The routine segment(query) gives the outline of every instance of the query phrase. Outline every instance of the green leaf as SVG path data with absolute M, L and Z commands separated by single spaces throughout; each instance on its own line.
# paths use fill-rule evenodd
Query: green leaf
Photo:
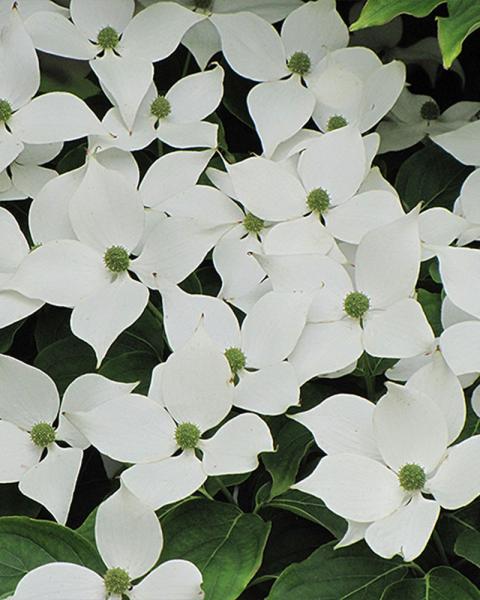
M 107 360 L 101 367 L 99 371 L 100 374 L 112 380 L 129 383 L 139 382 L 139 384 L 135 389 L 135 393 L 147 393 L 151 378 L 153 368 L 159 363 L 158 358 L 152 353 L 141 351 L 131 351 Z
M 330 511 L 320 499 L 297 490 L 289 490 L 289 491 L 275 498 L 265 505 L 265 508 L 275 508 L 288 511 L 323 527 L 329 531 L 337 538 L 342 537 L 346 530 L 346 523 L 344 519 Z
M 441 566 L 433 569 L 422 579 L 408 579 L 392 584 L 384 593 L 381 597 L 381 600 L 480 600 L 480 591 L 466 578 L 458 572 L 448 567 Z
M 192 561 L 203 573 L 205 600 L 236 600 L 258 570 L 262 561 L 263 553 L 271 526 L 255 515 L 242 513 L 235 505 L 193 498 L 188 501 L 176 506 L 161 518 L 164 535 L 164 547 L 161 557 L 161 561 L 179 558 Z
M 155 355 L 158 360 L 162 360 L 163 353 L 165 349 L 163 323 L 147 308 L 135 323 L 123 332 L 119 336 L 112 345 L 107 354 L 107 359 L 132 351 L 141 351 L 150 353 Z
M 9 350 L 13 343 L 14 338 L 17 332 L 26 320 L 24 319 L 9 326 L 0 329 L 0 353 L 5 353 Z
M 353 31 L 368 27 L 385 24 L 401 14 L 406 14 L 418 17 L 425 17 L 436 7 L 446 1 L 444 0 L 368 0 L 365 5 L 357 21 L 350 26 L 350 30 Z
M 422 201 L 422 209 L 434 207 L 445 207 L 452 211 L 454 202 L 458 196 L 463 182 L 472 169 L 457 161 L 442 149 L 435 145 L 431 144 L 411 156 L 403 163 L 398 172 L 396 179 L 395 186 L 403 203 L 410 209 Z
M 364 545 L 357 544 L 351 547 L 334 550 L 332 544 L 327 544 L 316 551 L 305 561 L 292 565 L 283 571 L 273 586 L 267 600 L 283 600 L 297 598 L 303 600 L 366 600 L 380 598 L 381 593 L 387 586 L 403 577 L 406 571 L 406 565 L 398 560 L 385 560 L 380 558 Z
M 456 541 L 454 549 L 456 554 L 474 564 L 480 568 L 480 532 L 472 529 L 469 529 L 460 534 Z
M 81 340 L 70 335 L 69 337 L 61 339 L 44 348 L 37 356 L 35 360 L 35 366 L 45 372 L 54 380 L 61 395 L 71 382 L 84 373 L 95 372 L 96 364 L 95 354 L 92 348 L 87 344 Z
M 443 58 L 443 63 L 445 68 L 450 68 L 453 62 L 461 52 L 463 43 L 467 36 L 472 33 L 480 27 L 480 4 L 478 1 L 466 0 L 448 0 L 449 17 L 438 18 L 438 39 Z
M 35 520 L 24 517 L 1 517 L 0 522 L 0 595 L 13 590 L 24 575 L 33 569 L 44 564 L 58 561 L 69 562 L 85 566 L 99 573 L 103 572 L 104 566 L 95 548 L 72 530 L 52 522 Z
M 289 419 L 283 424 L 278 432 L 274 436 L 276 447 L 276 452 L 263 454 L 262 460 L 267 470 L 270 474 L 272 478 L 272 484 L 270 492 L 270 499 L 283 493 L 294 483 L 300 463 L 309 448 L 313 443 L 313 437 L 309 430 L 297 422 Z
M 436 336 L 439 336 L 443 330 L 441 319 L 441 308 L 442 302 L 440 293 L 431 293 L 424 289 L 420 288 L 417 291 L 417 299 L 421 305 L 424 311 L 428 321 L 432 328 Z

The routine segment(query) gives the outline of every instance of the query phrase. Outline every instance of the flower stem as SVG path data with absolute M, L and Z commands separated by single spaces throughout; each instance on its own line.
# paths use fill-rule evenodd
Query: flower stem
M 432 539 L 443 564 L 448 565 L 450 564 L 446 553 L 442 542 L 440 536 L 437 531 L 433 531 Z
M 231 503 L 237 505 L 237 503 L 231 493 L 225 485 L 221 480 L 220 477 L 215 477 L 215 479 L 226 499 Z

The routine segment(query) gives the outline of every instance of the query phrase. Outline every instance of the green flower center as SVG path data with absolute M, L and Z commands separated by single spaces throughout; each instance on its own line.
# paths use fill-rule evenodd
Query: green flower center
M 193 449 L 197 447 L 200 437 L 201 433 L 199 428 L 195 424 L 187 422 L 185 422 L 178 425 L 175 432 L 175 439 L 179 447 L 184 450 L 189 449 Z
M 440 115 L 440 110 L 436 102 L 432 101 L 426 101 L 421 107 L 420 112 L 422 119 L 429 121 L 438 119 Z
M 128 270 L 130 264 L 130 260 L 129 255 L 126 249 L 121 246 L 112 246 L 105 251 L 104 256 L 104 261 L 105 265 L 110 271 L 114 273 L 118 273 L 123 272 Z
M 341 115 L 334 115 L 329 118 L 327 125 L 327 131 L 331 131 L 342 128 L 348 125 L 348 121 Z
M 400 470 L 398 474 L 398 477 L 401 487 L 408 491 L 413 491 L 420 490 L 424 487 L 426 480 L 426 475 L 423 468 L 416 464 L 413 463 L 404 465 Z
M 32 442 L 37 446 L 41 448 L 45 448 L 54 442 L 56 438 L 56 434 L 54 428 L 49 424 L 45 422 L 40 422 L 32 427 L 30 434 Z
M 245 368 L 246 364 L 246 358 L 244 354 L 240 348 L 232 347 L 225 350 L 225 355 L 228 361 L 233 375 L 235 375 L 241 370 Z
M 100 31 L 97 37 L 97 43 L 103 50 L 114 49 L 118 46 L 119 40 L 119 35 L 113 27 L 107 26 Z
M 289 59 L 287 63 L 287 68 L 293 73 L 298 75 L 303 76 L 309 73 L 311 68 L 311 61 L 309 57 L 306 53 L 302 52 L 295 52 Z
M 351 292 L 345 297 L 343 306 L 345 311 L 347 315 L 355 319 L 361 319 L 370 307 L 370 302 L 368 297 L 364 294 L 360 292 Z
M 151 103 L 150 110 L 151 114 L 158 119 L 163 119 L 167 117 L 171 112 L 171 106 L 169 101 L 163 96 L 159 96 Z
M 10 104 L 7 100 L 3 99 L 0 99 L 0 122 L 7 122 L 13 114 L 13 110 Z
M 118 568 L 109 568 L 104 577 L 104 582 L 107 593 L 113 595 L 121 595 L 128 591 L 131 585 L 131 580 L 129 575 L 124 569 Z
M 263 219 L 257 217 L 251 213 L 247 213 L 243 221 L 243 225 L 246 230 L 250 233 L 257 234 L 261 232 L 264 228 L 265 224 Z
M 322 188 L 316 188 L 309 193 L 307 197 L 307 205 L 310 210 L 317 213 L 321 215 L 327 211 L 330 205 L 330 198 L 328 192 Z

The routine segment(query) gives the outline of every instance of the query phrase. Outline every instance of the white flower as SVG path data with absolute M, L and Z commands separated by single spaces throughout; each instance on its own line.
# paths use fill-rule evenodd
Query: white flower
M 10 11 L 8 23 L 3 27 L 0 42 L 0 172 L 13 162 L 24 148 L 24 144 L 45 144 L 76 139 L 91 134 L 105 134 L 103 127 L 97 118 L 84 102 L 72 94 L 60 92 L 47 93 L 32 99 L 39 87 L 40 79 L 38 60 L 31 40 L 24 28 L 22 21 L 15 8 Z M 63 18 L 58 14 L 52 12 L 36 14 L 48 14 Z
M 223 350 L 232 370 L 231 381 L 235 381 L 233 405 L 243 409 L 268 415 L 281 414 L 299 401 L 299 388 L 294 369 L 285 359 L 292 351 L 304 327 L 311 298 L 306 294 L 268 292 L 253 305 L 240 327 L 234 313 L 227 304 L 218 298 L 200 295 L 190 295 L 165 280 L 158 285 L 162 296 L 165 329 L 170 346 L 174 351 L 184 345 L 192 335 L 202 315 L 206 332 Z
M 458 245 L 466 245 L 480 238 L 480 213 L 478 199 L 478 193 L 480 182 L 480 169 L 476 169 L 464 180 L 460 193 L 460 195 L 455 204 L 455 212 L 459 217 L 463 217 L 464 225 L 462 232 L 458 237 Z
M 51 0 L 3 0 L 0 6 L 0 22 L 7 18 L 10 11 L 15 7 L 23 20 L 27 19 L 32 13 L 40 11 L 50 11 L 62 14 L 68 14 L 68 9 Z
M 343 48 L 330 53 L 314 68 L 307 81 L 309 89 L 315 94 L 316 102 L 313 118 L 318 127 L 323 131 L 328 131 L 333 128 L 348 124 L 355 124 L 362 133 L 373 127 L 394 105 L 404 86 L 405 80 L 405 66 L 399 60 L 383 65 L 375 53 L 366 48 Z
M 480 472 L 477 459 L 480 448 L 480 436 L 474 436 L 456 445 L 450 446 L 459 434 L 464 422 L 464 411 L 457 412 L 459 396 L 454 401 L 430 373 L 420 383 L 420 389 L 412 383 L 404 387 L 391 383 L 387 384 L 388 391 L 376 405 L 357 396 L 339 395 L 331 397 L 312 410 L 294 417 L 312 430 L 318 445 L 327 453 L 310 476 L 296 484 L 295 488 L 320 497 L 331 510 L 352 522 L 347 537 L 338 545 L 346 545 L 363 537 L 374 552 L 386 558 L 399 554 L 407 561 L 413 560 L 423 551 L 437 520 L 440 508 L 455 509 L 466 505 L 480 494 Z M 424 494 L 432 495 L 433 499 L 426 498 Z
M 2 385 L 0 396 L 0 482 L 19 482 L 19 488 L 22 493 L 45 506 L 58 522 L 64 524 L 67 518 L 82 460 L 82 449 L 59 446 L 56 442 L 63 439 L 53 425 L 58 415 L 60 403 L 58 392 L 54 383 L 45 373 L 14 358 L 1 355 L 0 360 L 0 374 Z M 45 450 L 46 456 L 41 458 Z
M 273 450 L 273 442 L 267 425 L 256 415 L 247 413 L 234 417 L 221 426 L 212 437 L 205 439 L 202 434 L 221 424 L 232 408 L 234 389 L 230 382 L 231 374 L 228 362 L 220 348 L 207 337 L 201 326 L 187 343 L 154 370 L 148 398 L 137 398 L 132 403 L 114 401 L 84 412 L 69 412 L 66 416 L 96 448 L 111 458 L 135 464 L 122 473 L 122 480 L 134 494 L 155 509 L 189 495 L 199 488 L 208 476 L 248 472 L 258 467 L 258 453 Z M 203 455 L 201 461 L 195 454 L 199 449 Z M 180 449 L 180 454 L 173 456 Z
M 295 367 L 301 383 L 316 375 L 332 373 L 348 366 L 359 358 L 364 350 L 373 356 L 399 358 L 415 356 L 431 348 L 433 334 L 420 305 L 413 297 L 420 261 L 420 243 L 418 231 L 418 209 L 393 222 L 370 231 L 362 239 L 356 251 L 353 280 L 341 265 L 329 257 L 318 255 L 265 256 L 259 255 L 258 259 L 270 277 L 274 290 L 281 291 L 304 290 L 315 294 L 306 326 L 295 349 L 288 359 Z
M 95 72 L 106 95 L 118 107 L 127 127 L 131 128 L 141 102 L 152 83 L 154 70 L 152 63 L 164 59 L 174 52 L 188 28 L 204 18 L 176 4 L 169 2 L 156 5 L 142 11 L 132 18 L 135 6 L 134 0 L 71 0 L 70 7 L 71 21 L 62 15 L 50 12 L 36 12 L 26 22 L 26 26 L 37 48 L 45 52 L 79 60 L 89 60 L 91 68 Z
M 457 102 L 442 113 L 436 101 L 429 96 L 412 94 L 408 88 L 404 88 L 397 101 L 388 115 L 386 120 L 379 124 L 377 131 L 381 137 L 380 153 L 399 150 L 412 146 L 427 136 L 436 135 L 455 130 L 471 121 L 480 110 L 480 102 Z
M 108 111 L 103 121 L 104 127 L 116 137 L 105 138 L 106 144 L 126 150 L 137 150 L 145 147 L 157 138 L 172 147 L 181 148 L 200 147 L 215 148 L 217 144 L 218 125 L 203 120 L 215 111 L 222 99 L 224 70 L 218 65 L 208 71 L 192 74 L 180 79 L 163 95 L 159 95 L 154 84 L 150 86 L 141 103 L 132 125 L 125 124 L 120 108 L 115 107 Z
M 193 563 L 183 560 L 173 560 L 164 562 L 150 572 L 159 559 L 163 544 L 163 537 L 159 521 L 154 512 L 136 498 L 123 487 L 99 506 L 95 524 L 95 537 L 98 550 L 107 568 L 103 576 L 83 566 L 64 562 L 48 563 L 30 571 L 18 583 L 14 596 L 15 600 L 29 600 L 34 597 L 38 600 L 117 600 L 123 597 L 134 600 L 201 600 L 204 596 L 201 589 L 202 575 Z M 133 585 L 132 581 L 146 575 L 141 582 Z
M 432 136 L 432 141 L 436 143 L 462 163 L 468 165 L 480 166 L 480 145 L 478 141 L 480 133 L 480 120 L 475 121 L 464 125 L 453 131 Z
M 265 156 L 270 157 L 279 143 L 291 137 L 311 118 L 315 105 L 315 95 L 302 85 L 302 78 L 307 81 L 319 62 L 329 51 L 346 46 L 348 39 L 348 30 L 335 8 L 334 0 L 321 0 L 306 3 L 290 13 L 283 23 L 280 36 L 272 26 L 255 14 L 244 12 L 236 14 L 213 14 L 211 19 L 222 39 L 222 51 L 230 66 L 243 77 L 262 82 L 249 92 L 247 100 L 249 110 L 262 143 Z

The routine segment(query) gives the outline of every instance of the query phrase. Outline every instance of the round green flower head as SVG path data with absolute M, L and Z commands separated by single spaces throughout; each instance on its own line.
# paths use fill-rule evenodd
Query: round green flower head
M 121 246 L 112 246 L 105 251 L 104 256 L 104 261 L 105 265 L 111 272 L 116 273 L 127 271 L 129 267 L 130 261 L 129 255 L 126 249 Z
M 7 100 L 3 99 L 0 99 L 0 122 L 7 122 L 10 118 L 11 117 L 13 112 L 12 108 L 10 104 Z
M 424 487 L 426 480 L 426 475 L 423 468 L 416 464 L 413 463 L 404 465 L 400 470 L 398 474 L 398 477 L 401 487 L 407 491 L 415 491 L 420 490 Z
M 224 353 L 229 363 L 232 373 L 235 375 L 246 366 L 246 358 L 244 354 L 240 348 L 232 347 L 227 349 Z
M 213 0 L 194 0 L 194 8 L 197 9 L 203 9 L 205 10 L 210 8 L 212 4 Z
M 360 292 L 351 292 L 345 297 L 343 307 L 348 316 L 356 319 L 360 319 L 363 317 L 370 307 L 370 302 L 368 297 L 364 294 Z
M 119 35 L 113 27 L 107 26 L 102 29 L 99 33 L 97 37 L 97 44 L 104 50 L 111 50 L 115 49 L 118 45 L 119 41 Z
M 244 218 L 243 223 L 244 227 L 249 233 L 256 234 L 260 233 L 264 228 L 265 224 L 263 219 L 257 217 L 251 213 L 247 213 Z
M 287 67 L 292 73 L 297 74 L 301 76 L 307 75 L 310 71 L 311 67 L 311 61 L 309 57 L 306 53 L 302 52 L 295 52 L 289 59 L 287 63 Z
M 106 590 L 109 595 L 121 595 L 127 592 L 131 586 L 131 582 L 129 574 L 123 569 L 119 568 L 109 568 L 104 577 L 104 582 Z
M 30 435 L 33 443 L 41 448 L 45 448 L 54 442 L 56 438 L 56 434 L 54 428 L 49 424 L 45 422 L 41 422 L 34 425 L 31 430 Z
M 197 447 L 200 437 L 201 433 L 199 429 L 194 423 L 185 422 L 178 425 L 175 432 L 175 439 L 179 447 L 184 450 L 189 449 L 193 449 Z
M 316 188 L 309 193 L 307 197 L 307 205 L 310 210 L 317 213 L 321 215 L 327 211 L 330 205 L 330 198 L 328 192 L 322 188 Z
M 436 102 L 432 101 L 426 101 L 421 107 L 420 111 L 421 117 L 425 120 L 429 121 L 438 119 L 440 115 L 440 110 Z
M 158 119 L 164 119 L 170 114 L 171 110 L 171 106 L 169 101 L 163 96 L 159 96 L 151 103 L 150 110 L 151 114 Z
M 334 130 L 342 128 L 348 125 L 348 121 L 341 115 L 334 115 L 329 118 L 327 125 L 327 131 L 334 131 Z

